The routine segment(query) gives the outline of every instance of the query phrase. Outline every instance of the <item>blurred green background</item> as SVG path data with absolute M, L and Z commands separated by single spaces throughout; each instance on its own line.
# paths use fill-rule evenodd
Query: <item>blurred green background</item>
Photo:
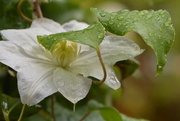
M 162 74 L 155 77 L 155 70 L 156 59 L 152 49 L 147 46 L 139 35 L 133 32 L 128 32 L 125 36 L 131 39 L 136 41 L 141 47 L 145 49 L 145 52 L 137 58 L 141 64 L 138 70 L 130 77 L 122 81 L 122 89 L 111 93 L 114 93 L 113 101 L 113 105 L 121 112 L 133 117 L 150 119 L 152 121 L 180 121 L 180 66 L 179 61 L 180 63 L 180 41 L 178 41 L 180 38 L 180 16 L 178 15 L 180 11 L 180 0 L 68 0 L 57 0 L 48 4 L 42 4 L 42 8 L 44 16 L 51 18 L 62 23 L 74 19 L 85 22 L 90 23 L 94 22 L 95 16 L 90 13 L 89 8 L 94 7 L 111 12 L 126 8 L 130 10 L 145 10 L 143 9 L 152 10 L 150 9 L 156 10 L 163 9 L 167 10 L 170 14 L 176 31 L 175 41 L 173 46 L 168 56 L 168 62 Z M 62 4 L 56 4 L 56 2 L 59 2 Z M 57 6 L 54 8 L 48 6 Z
M 126 79 L 122 81 L 122 88 L 116 91 L 114 91 L 108 88 L 107 92 L 101 92 L 102 93 L 107 93 L 106 98 L 106 102 L 113 97 L 113 105 L 121 112 L 129 116 L 137 118 L 143 118 L 148 119 L 152 121 L 180 121 L 180 63 L 179 65 L 180 59 L 180 18 L 179 14 L 180 10 L 180 0 L 53 0 L 49 3 L 41 3 L 41 7 L 43 12 L 44 17 L 50 18 L 61 23 L 62 24 L 70 20 L 75 19 L 81 21 L 86 22 L 90 24 L 94 22 L 96 18 L 89 10 L 92 6 L 109 12 L 117 11 L 125 8 L 131 10 L 145 10 L 143 9 L 152 10 L 166 9 L 171 15 L 173 24 L 176 31 L 175 40 L 174 44 L 171 50 L 168 55 L 168 62 L 162 74 L 158 76 L 155 76 L 156 64 L 156 59 L 152 49 L 147 46 L 143 41 L 141 37 L 137 33 L 131 32 L 127 33 L 125 36 L 135 41 L 139 44 L 141 48 L 145 49 L 144 53 L 136 58 L 141 64 L 138 70 L 131 76 Z M 0 86 L 4 85 L 8 86 L 8 89 L 4 88 L 0 90 L 8 94 L 17 95 L 18 91 L 9 91 L 11 90 L 15 90 L 16 86 L 16 82 L 12 81 L 10 86 L 4 81 Z M 101 98 L 99 92 L 94 91 L 97 87 L 93 87 L 90 92 L 89 97 L 85 99 L 94 99 Z M 8 75 L 6 71 L 0 70 L 0 80 L 13 80 L 16 79 Z M 104 88 L 103 86 L 100 88 Z

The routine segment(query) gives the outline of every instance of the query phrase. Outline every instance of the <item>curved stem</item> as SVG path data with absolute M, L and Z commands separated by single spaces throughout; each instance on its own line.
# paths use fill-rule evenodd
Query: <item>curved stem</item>
M 103 70 L 104 76 L 102 80 L 100 81 L 94 81 L 93 79 L 93 83 L 99 85 L 100 85 L 106 80 L 107 74 L 105 66 L 103 62 L 102 58 L 99 47 L 96 51 L 97 54 L 101 65 Z
M 54 109 L 54 98 L 55 98 L 53 94 L 51 97 L 51 111 L 53 112 L 51 112 L 53 120 L 56 121 L 56 119 Z
M 23 104 L 23 105 L 20 116 L 19 117 L 18 121 L 21 121 L 25 108 L 26 104 Z
M 34 2 L 35 10 L 36 8 L 37 17 L 39 18 L 43 18 L 43 15 L 41 9 L 37 0 Z
M 33 20 L 29 18 L 24 15 L 21 9 L 22 5 L 24 2 L 24 0 L 20 0 L 18 4 L 18 8 L 17 6 L 18 12 L 23 19 L 29 22 L 32 22 Z

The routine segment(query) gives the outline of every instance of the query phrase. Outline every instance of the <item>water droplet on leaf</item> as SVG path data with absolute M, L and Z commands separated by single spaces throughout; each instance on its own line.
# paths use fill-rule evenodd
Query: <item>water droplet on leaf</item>
M 98 37 L 98 38 L 102 39 L 100 38 L 104 38 L 104 35 L 103 34 L 99 34 Z
M 122 19 L 123 21 L 123 19 L 122 15 L 121 17 L 116 18 L 121 21 Z
M 101 17 L 105 17 L 106 15 L 106 13 L 102 12 L 100 14 Z
M 109 24 L 113 24 L 114 22 L 110 20 L 111 21 L 108 21 Z

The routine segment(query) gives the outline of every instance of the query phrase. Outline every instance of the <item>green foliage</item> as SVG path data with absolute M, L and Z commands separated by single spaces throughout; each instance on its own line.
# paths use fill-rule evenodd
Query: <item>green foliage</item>
M 106 121 L 122 121 L 122 119 L 120 115 L 116 109 L 115 111 L 115 108 L 110 107 L 106 107 L 104 108 L 100 108 L 99 111 L 101 115 L 104 119 Z
M 5 119 L 8 121 L 9 120 L 9 116 L 12 110 L 19 104 L 20 104 L 20 100 L 17 98 L 12 98 L 6 95 L 2 94 L 1 93 L 0 98 L 1 109 Z
M 6 121 L 13 120 L 17 120 L 20 114 L 20 113 L 22 106 L 21 102 L 19 98 L 14 98 L 7 95 L 3 94 L 0 93 L 0 107 L 2 111 L 2 113 L 4 117 L 4 119 L 8 120 Z M 34 107 L 26 107 L 26 108 L 25 112 L 24 117 L 27 117 L 35 113 L 37 113 L 38 109 Z M 0 117 L 2 117 L 1 115 Z
M 123 120 L 124 121 L 147 121 L 149 120 L 141 119 L 137 119 L 129 117 L 123 114 L 121 114 L 121 116 Z
M 82 21 L 84 18 L 83 14 L 84 14 L 82 10 L 79 8 L 79 4 L 77 4 L 67 0 L 52 0 L 48 3 L 43 3 L 42 2 L 41 7 L 44 17 L 53 19 L 54 20 L 60 23 L 64 23 L 71 20 L 77 20 Z
M 0 19 L 1 17 L 0 22 L 0 30 L 3 29 L 12 29 L 10 28 L 16 29 L 29 27 L 30 23 L 26 21 L 22 18 L 20 16 L 18 13 L 17 9 L 18 1 L 20 0 L 0 0 Z M 31 18 L 32 14 L 32 8 L 29 2 L 25 1 L 23 4 L 21 9 L 22 11 L 26 16 Z
M 59 42 L 63 40 L 67 40 L 83 44 L 88 45 L 95 49 L 97 49 L 102 41 L 105 35 L 105 31 L 103 26 L 98 22 L 97 22 L 94 24 L 89 26 L 89 27 L 82 30 L 76 31 L 72 31 L 66 32 L 55 34 L 42 36 L 38 36 L 38 42 L 43 45 L 46 49 L 51 50 L 52 50 L 55 45 Z
M 125 115 L 118 112 L 115 108 L 111 107 L 107 107 L 93 100 L 92 100 L 90 101 L 89 101 L 88 105 L 89 109 L 91 112 L 95 111 L 99 111 L 100 114 L 104 120 L 105 121 L 146 121 L 148 120 L 138 119 L 130 118 L 126 116 Z
M 138 119 L 130 118 L 126 116 L 125 115 L 118 112 L 115 108 L 111 107 L 107 107 L 94 100 L 90 100 L 85 106 L 85 104 L 77 107 L 75 112 L 74 113 L 72 109 L 66 109 L 68 108 L 64 107 L 59 103 L 55 102 L 55 112 L 57 121 L 61 120 L 64 121 L 81 121 L 79 120 L 83 118 L 83 121 L 146 121 L 148 120 Z M 42 111 L 28 118 L 26 118 L 26 121 L 30 121 L 36 119 L 37 119 L 40 121 L 44 121 L 49 120 L 49 117 L 51 117 L 44 112 L 46 111 L 42 112 Z M 47 106 L 46 107 L 48 112 L 51 112 L 51 104 L 48 100 L 47 102 Z M 42 115 L 42 113 L 46 114 L 47 115 Z
M 130 11 L 126 9 L 116 12 L 110 13 L 96 9 L 97 8 L 92 8 L 91 10 L 96 14 L 99 20 L 107 30 L 115 34 L 120 35 L 124 35 L 128 32 L 131 31 L 135 31 L 140 34 L 146 43 L 148 45 L 153 49 L 157 57 L 157 74 L 161 73 L 166 63 L 166 56 L 170 49 L 172 45 L 174 40 L 174 36 L 175 32 L 173 27 L 172 26 L 171 19 L 168 12 L 164 10 L 152 11 L 154 10 L 149 11 L 145 10 L 141 11 L 134 10 L 136 11 Z

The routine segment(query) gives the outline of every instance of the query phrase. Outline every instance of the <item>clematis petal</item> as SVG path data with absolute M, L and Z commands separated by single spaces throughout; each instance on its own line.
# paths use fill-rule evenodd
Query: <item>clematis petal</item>
M 123 37 L 111 36 L 107 36 L 100 46 L 101 55 L 105 64 L 105 65 L 112 66 L 118 61 L 125 60 L 133 58 L 138 55 L 142 53 L 143 49 L 142 51 L 137 44 L 129 39 Z M 76 61 L 70 65 L 73 67 L 72 70 L 77 70 L 76 74 L 77 73 L 80 72 L 80 74 L 85 74 L 85 76 L 90 75 L 94 72 L 96 73 L 96 68 L 93 68 L 99 65 L 100 65 L 99 60 L 96 53 L 94 49 L 90 49 L 89 51 L 85 51 L 81 53 L 80 54 Z M 73 69 L 74 68 L 76 69 Z
M 102 79 L 104 75 L 100 63 L 96 62 L 92 63 L 94 64 L 90 64 L 85 66 L 84 65 L 78 66 L 70 66 L 72 67 L 68 68 L 68 71 L 71 71 L 72 73 L 81 74 L 86 77 L 91 76 L 96 78 L 100 80 Z M 105 65 L 107 73 L 107 75 L 106 79 L 104 83 L 110 87 L 116 90 L 117 89 L 121 86 L 121 85 L 118 79 L 117 78 L 112 66 L 108 65 Z M 83 66 L 85 67 L 82 67 Z
M 31 63 L 24 67 L 23 67 L 19 70 L 17 74 L 18 82 L 18 89 L 20 94 L 21 100 L 23 104 L 26 104 L 30 106 L 34 105 L 38 103 L 45 98 L 50 95 L 56 92 L 57 92 L 57 88 L 55 86 L 53 82 L 53 73 L 54 67 L 50 65 L 43 63 L 38 63 L 33 62 L 35 63 Z
M 89 90 L 91 86 L 91 82 L 92 84 L 91 80 L 80 75 L 76 75 L 68 71 L 61 68 L 57 68 L 54 72 L 53 77 L 54 84 L 55 84 L 59 92 L 66 98 L 73 103 L 77 103 L 77 102 L 85 97 L 89 91 Z
M 1 34 L 3 38 L 3 39 L 11 41 L 15 43 L 15 44 L 20 46 L 27 50 L 33 50 L 31 49 L 39 47 L 36 37 L 38 33 L 42 31 L 41 29 L 26 29 L 16 30 L 12 29 L 10 30 L 3 30 L 2 29 Z M 48 33 L 50 34 L 49 32 L 45 31 L 44 32 L 44 33 Z
M 33 58 L 25 53 L 24 50 L 10 41 L 0 41 L 0 49 L 1 47 L 0 56 L 0 62 L 1 62 L 9 66 L 15 70 L 17 71 L 18 81 L 18 88 L 22 102 L 25 104 L 32 105 L 36 104 L 43 99 L 48 96 L 57 91 L 52 80 L 53 71 L 54 67 L 52 65 L 50 61 L 48 61 L 40 59 Z
M 48 19 L 43 18 L 41 19 L 34 20 L 31 26 L 31 28 L 25 29 L 21 29 L 17 30 L 13 29 L 7 30 L 3 30 L 1 31 L 2 37 L 6 40 L 7 40 L 11 41 L 20 46 L 23 48 L 28 51 L 36 49 L 38 50 L 38 48 L 41 49 L 37 41 L 37 35 L 47 35 L 56 33 L 65 32 L 65 30 L 57 23 L 53 21 Z
M 49 31 L 49 32 L 54 34 L 57 33 L 65 32 L 67 30 L 63 29 L 63 28 L 60 24 L 52 20 L 45 18 L 41 18 L 34 20 L 30 28 L 41 28 L 47 31 Z
M 1 47 L 0 54 L 0 62 L 1 62 L 9 66 L 15 70 L 17 71 L 22 67 L 26 65 L 27 63 L 32 62 L 33 59 L 32 58 L 28 58 L 30 57 L 23 51 L 24 50 L 20 48 L 10 41 L 0 41 L 0 49 Z
M 87 28 L 89 25 L 85 23 L 81 22 L 77 22 L 76 20 L 73 20 L 69 22 L 62 25 L 62 26 L 66 31 L 70 31 L 81 30 Z
M 107 76 L 107 77 L 104 83 L 115 90 L 119 88 L 120 88 L 121 84 L 117 78 L 115 73 L 112 67 L 113 66 L 106 66 Z
M 117 80 L 112 67 L 117 61 L 125 60 L 134 58 L 136 56 L 142 53 L 143 49 L 142 51 L 137 44 L 136 44 L 131 40 L 123 37 L 111 36 L 107 36 L 103 42 L 101 43 L 100 48 L 101 53 L 104 63 L 106 67 L 107 73 L 107 78 L 105 82 L 107 85 L 114 89 L 116 89 L 120 87 L 120 84 L 118 80 Z M 82 52 L 75 62 L 71 65 L 71 68 L 69 68 L 69 71 L 76 74 L 81 74 L 85 76 L 85 77 L 90 76 L 97 77 L 95 78 L 102 79 L 103 77 L 103 73 L 102 68 L 99 62 L 99 60 L 95 51 L 96 50 L 91 49 L 88 51 Z
M 129 39 L 124 37 L 114 36 L 106 36 L 104 40 L 100 46 L 101 53 L 103 58 L 104 63 L 108 64 L 113 65 L 118 61 L 125 60 L 133 58 L 138 55 L 142 53 L 143 51 L 144 50 L 140 49 L 138 45 L 133 41 Z

